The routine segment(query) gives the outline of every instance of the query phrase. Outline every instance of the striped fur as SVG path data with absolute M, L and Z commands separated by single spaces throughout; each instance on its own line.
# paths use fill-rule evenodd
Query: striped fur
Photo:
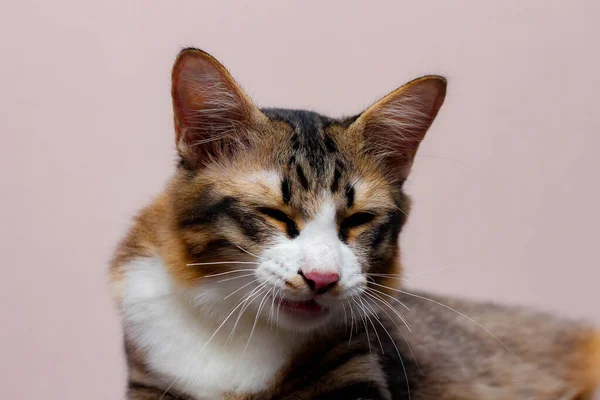
M 332 119 L 307 110 L 257 109 L 221 64 L 201 50 L 187 49 L 180 54 L 173 69 L 173 97 L 176 144 L 181 161 L 165 190 L 140 214 L 118 248 L 110 270 L 112 292 L 122 314 L 129 373 L 128 399 L 229 399 L 234 400 L 325 399 L 576 399 L 592 391 L 600 375 L 600 342 L 597 332 L 587 327 L 529 311 L 403 292 L 398 238 L 411 204 L 403 190 L 416 150 L 445 99 L 445 79 L 435 76 L 423 77 L 402 86 L 354 118 Z M 318 287 L 314 276 L 335 277 L 331 282 Z

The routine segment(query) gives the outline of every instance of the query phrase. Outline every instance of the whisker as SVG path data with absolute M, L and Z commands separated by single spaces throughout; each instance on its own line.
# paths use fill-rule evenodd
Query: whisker
M 271 327 L 273 322 L 272 319 L 272 313 L 274 313 L 275 301 L 275 299 L 278 293 L 280 293 L 281 289 L 280 287 L 276 295 L 277 285 L 275 284 L 284 279 L 276 277 L 277 280 L 273 286 L 272 290 L 273 294 L 270 296 L 272 296 L 271 309 L 270 309 L 268 318 Z
M 387 297 L 388 297 L 397 302 L 402 306 L 407 309 L 408 312 L 411 309 L 398 299 L 390 295 L 378 290 L 374 288 L 367 288 L 370 289 L 372 291 L 376 292 Z M 373 282 L 371 283 L 375 284 L 377 283 Z
M 231 338 L 236 329 L 237 325 L 246 309 L 247 309 L 254 300 L 264 292 L 264 286 L 267 286 L 268 280 L 259 285 L 248 293 L 240 303 L 245 304 L 240 311 L 232 329 L 228 337 L 227 342 Z
M 408 398 L 410 400 L 411 398 L 410 391 L 409 382 L 406 369 L 401 355 L 399 350 L 394 340 L 389 332 L 385 327 L 382 322 L 378 320 L 379 323 L 385 332 L 388 336 L 394 347 L 399 358 L 401 364 L 403 368 L 404 373 L 407 386 L 407 390 Z M 380 305 L 378 307 L 381 309 Z M 414 358 L 414 353 L 413 355 L 413 360 Z
M 348 321 L 346 308 L 343 302 L 341 303 L 343 310 L 344 315 L 345 329 L 346 333 L 348 328 L 347 324 L 347 320 Z
M 397 206 L 395 205 L 392 206 L 394 207 L 407 217 L 408 217 L 408 216 L 407 212 L 406 212 Z
M 231 293 L 222 299 L 225 300 L 227 299 L 239 291 L 255 282 L 259 281 L 258 280 L 258 278 L 242 286 Z
M 379 336 L 376 328 L 372 321 L 372 320 L 368 314 L 367 312 L 365 315 L 365 316 L 370 323 L 374 330 L 374 332 L 378 341 L 379 342 L 382 353 L 383 354 L 385 354 L 383 346 Z M 359 298 L 359 300 L 363 305 L 366 303 L 363 303 L 363 299 Z M 379 318 L 376 318 L 380 323 Z M 367 304 L 369 303 L 367 302 L 366 302 Z M 376 311 L 374 310 L 373 310 L 374 312 Z M 377 313 L 373 314 L 376 315 L 376 314 Z
M 279 301 L 277 307 L 277 314 L 276 318 L 277 326 L 279 326 L 279 317 L 281 305 L 281 301 Z M 277 294 L 277 297 L 283 291 L 283 287 L 282 289 L 281 287 Z
M 264 282 L 259 285 L 251 291 L 247 297 L 248 298 L 255 296 L 259 293 L 263 293 L 264 288 L 268 283 L 270 279 L 270 278 Z M 242 313 L 246 310 L 249 305 L 248 303 L 241 311 Z
M 243 302 L 241 302 L 236 305 L 223 321 L 209 338 L 199 351 L 200 352 L 202 352 L 208 345 L 212 340 L 233 314 L 239 307 L 243 305 Z M 159 399 L 160 400 L 162 400 L 164 397 L 173 386 L 179 379 L 181 377 L 176 377 L 171 383 L 165 390 Z
M 349 347 L 351 343 L 352 337 L 355 321 L 354 317 L 354 313 L 352 305 L 348 299 L 347 301 L 350 309 L 351 317 L 351 322 L 350 335 L 349 339 L 348 346 Z
M 349 338 L 348 347 L 350 346 L 352 338 L 354 328 L 355 324 L 354 311 L 353 306 L 350 302 L 349 300 L 346 300 L 348 304 L 350 312 L 351 320 L 351 326 Z
M 171 383 L 165 390 L 162 394 L 159 400 L 163 400 L 164 398 L 164 397 L 172 387 L 179 379 L 179 377 L 176 377 Z
M 275 291 L 277 287 L 275 286 L 273 286 L 272 291 L 273 293 L 271 297 L 272 297 L 271 307 L 269 311 L 268 319 L 269 321 L 269 325 L 272 326 L 272 314 L 274 310 L 275 300 Z
M 198 266 L 209 265 L 230 264 L 252 264 L 256 265 L 260 263 L 256 262 L 240 261 L 221 261 L 219 262 L 214 262 L 194 263 L 186 264 L 186 266 Z
M 219 273 L 207 275 L 204 276 L 204 278 L 215 277 L 238 272 L 242 272 L 255 271 L 254 269 L 236 269 L 236 270 Z
M 391 290 L 395 291 L 417 298 L 428 301 L 443 307 L 454 312 L 470 321 L 482 329 L 490 335 L 510 353 L 521 362 L 523 362 L 510 348 L 495 335 L 490 331 L 482 325 L 470 317 L 456 310 L 449 306 L 435 300 L 408 292 L 401 290 L 388 287 L 387 286 L 374 283 L 375 285 L 384 287 Z
M 233 277 L 219 280 L 216 282 L 224 282 L 228 281 L 242 278 L 251 276 L 255 276 L 255 274 L 254 273 L 244 274 L 246 275 L 237 276 Z
M 256 292 L 245 297 L 245 298 L 242 302 L 244 305 L 241 310 L 240 310 L 228 337 L 226 343 L 228 343 L 231 338 L 232 338 L 234 334 L 238 324 L 241 319 L 242 316 L 245 311 L 255 299 L 259 297 L 260 295 L 264 293 L 264 288 L 262 288 Z
M 380 306 L 381 305 L 376 304 L 379 309 L 383 312 L 394 325 L 396 328 L 397 332 L 399 332 L 402 337 L 407 345 L 408 348 L 415 363 L 417 368 L 421 374 L 422 375 L 424 375 L 416 358 L 416 357 L 408 340 L 402 331 L 402 330 L 398 325 L 393 317 L 384 309 Z M 410 331 L 410 329 L 407 324 L 407 329 L 408 327 Z M 396 310 L 393 307 L 392 310 Z
M 399 318 L 405 325 L 409 331 L 412 331 L 408 323 L 404 317 L 393 307 L 387 302 L 378 296 L 374 294 L 366 292 L 364 294 L 381 302 L 391 309 Z
M 420 271 L 412 273 L 408 273 L 405 275 L 409 276 L 413 276 L 427 274 L 431 273 L 436 272 L 442 271 L 456 266 L 457 264 L 453 263 L 455 264 L 450 264 L 443 267 L 438 268 L 430 270 Z
M 478 168 L 472 165 L 467 163 L 460 160 L 450 158 L 446 157 L 433 155 L 423 154 L 418 154 L 415 156 L 420 157 L 424 157 L 435 158 L 450 161 L 461 164 L 474 170 L 478 173 L 483 176 L 485 176 L 484 172 L 483 172 Z
M 252 253 L 247 250 L 236 244 L 234 245 L 242 251 L 248 254 L 257 258 L 257 259 L 261 259 L 263 258 L 259 256 Z
M 369 302 L 362 303 L 362 298 L 359 297 L 359 299 L 363 305 L 365 305 L 370 310 L 372 314 L 371 316 L 373 316 L 377 319 L 379 319 L 379 317 L 376 310 L 369 304 Z M 363 293 L 365 293 L 364 291 Z
M 239 302 L 234 308 L 228 315 L 225 319 L 219 326 L 211 336 L 206 343 L 202 348 L 200 351 L 202 351 L 209 343 L 214 337 L 217 333 L 238 308 L 244 304 L 243 302 Z
M 269 293 L 269 290 L 267 290 L 262 299 L 259 305 L 259 307 L 256 313 L 256 315 L 248 340 L 245 346 L 242 354 L 246 354 L 245 353 L 253 335 L 256 325 L 264 304 L 265 300 L 266 300 Z
M 427 274 L 442 271 L 448 269 L 457 265 L 458 264 L 451 264 L 446 266 L 430 270 L 414 272 L 414 273 L 391 274 L 386 274 L 370 273 L 367 275 L 378 277 L 384 277 L 392 279 L 396 279 L 400 280 L 405 276 L 413 276 Z
M 369 335 L 368 331 L 368 327 L 366 323 L 366 321 L 363 314 L 366 313 L 366 312 L 358 302 L 353 298 L 354 303 L 360 308 L 358 309 L 362 309 L 363 313 L 360 316 L 362 320 L 367 338 L 367 342 L 369 347 L 369 354 L 372 354 L 370 343 Z

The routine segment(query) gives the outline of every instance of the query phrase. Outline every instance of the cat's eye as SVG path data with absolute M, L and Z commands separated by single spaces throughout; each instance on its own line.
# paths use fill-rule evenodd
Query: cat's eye
M 368 212 L 357 212 L 342 221 L 340 225 L 340 230 L 346 230 L 350 229 L 366 224 L 370 222 L 375 218 L 375 214 Z
M 296 222 L 284 212 L 278 209 L 267 207 L 258 207 L 257 211 L 269 217 L 285 224 L 286 226 L 286 231 L 287 235 L 291 238 L 295 238 L 299 235 L 299 231 Z

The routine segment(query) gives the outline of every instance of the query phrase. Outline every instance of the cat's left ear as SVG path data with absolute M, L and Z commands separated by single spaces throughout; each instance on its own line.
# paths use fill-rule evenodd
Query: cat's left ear
M 172 91 L 177 149 L 181 158 L 181 165 L 189 169 L 197 168 L 221 157 L 227 157 L 251 141 L 252 128 L 266 118 L 237 84 L 224 66 L 208 53 L 198 49 L 185 49 L 179 55 L 174 65 L 172 75 Z
M 440 76 L 426 76 L 412 81 L 397 89 L 386 96 L 364 111 L 350 127 L 351 132 L 359 135 L 364 143 L 364 150 L 378 161 L 390 176 L 394 176 L 400 181 L 404 181 L 408 175 L 418 148 L 444 101 L 445 97 L 447 84 L 446 79 Z

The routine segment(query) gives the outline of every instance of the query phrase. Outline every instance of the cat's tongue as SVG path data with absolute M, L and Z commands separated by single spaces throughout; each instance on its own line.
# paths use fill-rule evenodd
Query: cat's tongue
M 293 314 L 314 315 L 322 314 L 326 312 L 326 308 L 320 305 L 313 299 L 305 301 L 295 301 L 283 299 L 279 299 L 281 309 Z

